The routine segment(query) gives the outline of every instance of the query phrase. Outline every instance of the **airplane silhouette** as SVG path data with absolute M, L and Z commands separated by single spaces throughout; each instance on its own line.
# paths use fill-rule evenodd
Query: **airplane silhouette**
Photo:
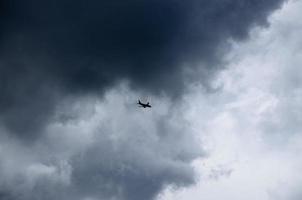
M 141 105 L 140 106 L 140 107 L 147 108 L 147 107 L 151 108 L 151 106 L 148 101 L 146 104 L 142 103 L 139 99 L 137 104 Z

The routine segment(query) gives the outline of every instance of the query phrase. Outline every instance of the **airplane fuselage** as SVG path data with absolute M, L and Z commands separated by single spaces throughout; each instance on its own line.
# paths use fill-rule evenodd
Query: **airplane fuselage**
M 151 104 L 150 106 L 149 102 L 145 104 L 139 101 L 138 101 L 137 105 L 138 104 L 141 106 L 139 107 L 147 108 L 151 108 Z

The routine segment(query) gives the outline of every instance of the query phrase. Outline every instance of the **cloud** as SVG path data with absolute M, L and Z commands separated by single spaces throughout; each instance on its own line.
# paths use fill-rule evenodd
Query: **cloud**
M 216 80 L 215 84 L 221 85 L 221 92 L 209 95 L 198 93 L 200 88 L 194 88 L 191 95 L 186 98 L 192 102 L 189 118 L 195 130 L 201 130 L 204 146 L 208 151 L 208 157 L 202 159 L 202 163 L 196 165 L 201 178 L 197 185 L 183 190 L 166 190 L 162 196 L 163 200 L 175 199 L 182 200 L 187 199 L 196 200 L 201 196 L 205 199 L 217 200 L 222 199 L 292 200 L 301 199 L 301 177 L 300 172 L 302 165 L 302 160 L 299 154 L 301 150 L 301 136 L 302 130 L 300 125 L 302 117 L 301 106 L 301 54 L 301 35 L 302 25 L 300 20 L 301 14 L 302 2 L 293 0 L 285 4 L 283 8 L 272 15 L 269 20 L 271 24 L 268 29 L 255 28 L 251 33 L 251 38 L 247 41 L 239 43 L 235 41 L 228 57 L 230 65 Z M 230 176 L 221 178 L 215 181 L 206 181 L 208 173 L 218 168 L 222 165 L 224 170 L 232 169 Z
M 0 40 L 2 44 L 0 48 L 0 131 L 0 197 L 13 200 L 66 199 L 84 200 L 89 199 L 107 199 L 118 200 L 155 199 L 162 190 L 170 186 L 177 188 L 193 184 L 197 180 L 192 162 L 205 155 L 192 123 L 186 119 L 191 106 L 180 95 L 187 90 L 186 86 L 198 78 L 203 85 L 208 85 L 213 76 L 222 69 L 220 56 L 226 51 L 229 39 L 240 41 L 247 38 L 250 28 L 260 25 L 267 25 L 267 16 L 281 5 L 282 0 L 266 1 L 255 0 L 241 1 L 232 0 L 220 1 L 180 1 L 176 0 L 158 1 L 115 1 L 111 2 L 99 1 L 51 1 L 42 3 L 36 0 L 30 0 L 25 3 L 18 0 L 3 3 L 0 22 L 1 26 Z M 135 102 L 142 94 L 152 98 L 152 110 L 137 110 Z
M 220 57 L 229 38 L 240 40 L 246 38 L 251 27 L 258 25 L 266 25 L 269 13 L 280 6 L 281 0 L 266 1 L 258 0 L 239 1 L 235 0 L 217 1 L 199 1 L 195 0 L 185 1 L 173 0 L 161 1 L 157 0 L 153 1 L 120 0 L 111 2 L 103 1 L 55 1 L 43 2 L 32 0 L 26 2 L 15 0 L 2 3 L 1 29 L 0 68 L 1 89 L 2 93 L 0 103 L 1 116 L 3 125 L 25 138 L 36 137 L 37 132 L 41 132 L 56 107 L 57 102 L 68 94 L 77 95 L 96 93 L 100 93 L 122 80 L 130 80 L 130 85 L 136 89 L 159 94 L 163 92 L 169 95 L 181 94 L 187 81 L 198 71 L 198 79 L 206 85 L 208 80 L 219 70 Z
M 64 115 L 65 121 L 58 121 L 48 124 L 45 134 L 36 142 L 30 145 L 18 142 L 7 135 L 2 137 L 0 144 L 0 169 L 1 177 L 0 186 L 4 194 L 14 200 L 57 199 L 61 200 L 70 199 L 80 200 L 87 199 L 121 199 L 125 200 L 154 199 L 160 191 L 169 185 L 176 187 L 183 187 L 195 183 L 195 172 L 191 164 L 196 158 L 203 156 L 203 152 L 198 139 L 194 132 L 190 127 L 190 123 L 178 114 L 184 109 L 182 104 L 178 104 L 179 110 L 174 110 L 172 104 L 165 98 L 152 100 L 155 106 L 152 110 L 137 110 L 137 105 L 131 101 L 136 98 L 137 94 L 123 86 L 106 92 L 103 101 L 93 98 L 73 99 L 61 105 L 62 110 L 66 109 L 69 111 L 55 113 L 56 117 L 60 118 Z

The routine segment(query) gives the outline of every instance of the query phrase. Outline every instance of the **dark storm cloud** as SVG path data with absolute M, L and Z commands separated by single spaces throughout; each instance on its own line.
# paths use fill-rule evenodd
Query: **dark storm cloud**
M 0 67 L 1 94 L 0 101 L 1 120 L 4 125 L 17 133 L 38 132 L 47 120 L 55 107 L 58 94 L 78 94 L 101 91 L 122 79 L 130 80 L 131 85 L 139 89 L 154 93 L 180 94 L 184 87 L 185 74 L 190 67 L 193 71 L 197 70 L 198 63 L 204 63 L 198 68 L 201 72 L 199 77 L 205 83 L 218 68 L 219 60 L 217 50 L 228 38 L 241 39 L 246 38 L 250 26 L 266 24 L 266 18 L 270 12 L 279 6 L 282 0 L 213 0 L 209 1 L 199 0 L 182 1 L 178 0 L 127 0 L 103 1 L 61 0 L 45 1 L 31 0 L 27 1 L 13 0 L 1 2 Z
M 265 25 L 268 14 L 280 5 L 281 0 L 212 0 L 207 1 L 155 0 L 151 1 L 143 0 L 84 1 L 76 0 L 29 1 L 13 0 L 1 2 L 0 22 L 1 26 L 0 39 L 0 145 L 5 151 L 0 151 L 0 197 L 15 200 L 50 199 L 117 199 L 121 200 L 154 199 L 158 193 L 168 185 L 185 186 L 194 183 L 194 171 L 190 163 L 201 155 L 200 145 L 184 119 L 181 105 L 169 108 L 169 102 L 158 102 L 151 112 L 137 112 L 133 106 L 139 92 L 133 94 L 133 90 L 117 89 L 116 94 L 103 98 L 104 102 L 88 102 L 89 106 L 102 105 L 101 109 L 86 112 L 97 117 L 85 116 L 84 106 L 80 104 L 80 109 L 72 113 L 68 113 L 75 102 L 86 101 L 81 97 L 93 98 L 93 95 L 106 94 L 109 88 L 124 80 L 129 81 L 131 88 L 154 95 L 163 92 L 169 95 L 180 95 L 183 91 L 185 82 L 193 71 L 200 71 L 200 79 L 205 84 L 219 69 L 219 56 L 227 39 L 231 38 L 240 40 L 245 38 L 250 28 L 255 25 Z M 19 141 L 34 141 L 31 145 Z M 128 94 L 132 102 L 127 101 Z

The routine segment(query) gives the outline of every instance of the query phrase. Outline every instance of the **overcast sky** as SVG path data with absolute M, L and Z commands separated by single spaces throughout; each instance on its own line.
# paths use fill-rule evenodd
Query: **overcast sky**
M 226 57 L 229 62 L 228 69 L 221 73 L 214 84 L 224 87 L 220 92 L 210 95 L 200 93 L 196 95 L 199 88 L 194 88 L 192 95 L 188 100 L 193 100 L 187 117 L 194 122 L 194 129 L 200 132 L 204 140 L 204 144 L 209 150 L 208 158 L 199 160 L 195 165 L 199 173 L 200 179 L 197 185 L 188 189 L 178 190 L 168 189 L 160 199 L 168 200 L 203 199 L 209 200 L 230 199 L 241 199 L 250 200 L 254 199 L 269 200 L 297 200 L 302 198 L 301 188 L 302 184 L 302 177 L 299 173 L 302 168 L 301 150 L 302 142 L 301 129 L 302 115 L 301 109 L 302 87 L 301 83 L 302 77 L 301 64 L 302 60 L 301 39 L 302 24 L 300 20 L 302 5 L 302 1 L 290 1 L 269 17 L 270 26 L 265 29 L 254 28 L 251 32 L 251 37 L 247 41 L 233 44 L 233 48 Z
M 174 0 L 148 0 L 84 1 L 80 0 L 26 1 L 14 0 L 0 3 L 0 199 L 7 200 L 161 200 L 218 200 L 222 199 L 245 200 L 298 200 L 302 198 L 301 154 L 302 140 L 301 132 L 302 116 L 302 30 L 301 15 L 302 2 L 298 0 L 239 0 L 190 0 L 186 1 Z M 137 99 L 151 102 L 152 109 L 143 109 L 136 106 Z

